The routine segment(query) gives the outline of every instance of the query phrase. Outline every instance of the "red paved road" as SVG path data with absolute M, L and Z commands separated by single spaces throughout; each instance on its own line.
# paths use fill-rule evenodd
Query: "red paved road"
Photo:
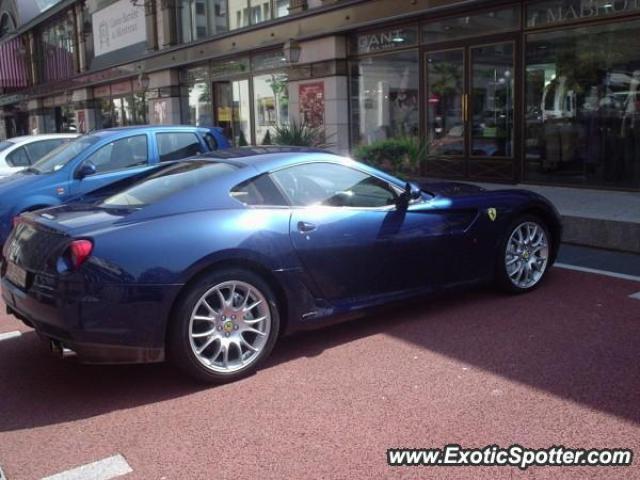
M 544 287 L 529 295 L 509 298 L 486 290 L 432 302 L 421 302 L 350 323 L 282 340 L 267 367 L 244 381 L 216 388 L 202 388 L 183 379 L 169 366 L 91 367 L 51 359 L 32 332 L 0 344 L 0 463 L 11 480 L 36 479 L 121 452 L 134 470 L 131 479 L 357 478 L 456 479 L 640 479 L 640 302 L 627 297 L 640 289 L 640 283 L 554 269 Z M 526 446 L 625 447 L 634 449 L 637 459 L 631 468 L 535 468 L 524 472 L 511 468 L 390 468 L 385 464 L 387 447 L 441 447 L 449 442 L 470 446 L 522 444 Z M 19 327 L 14 320 L 1 317 L 0 332 Z

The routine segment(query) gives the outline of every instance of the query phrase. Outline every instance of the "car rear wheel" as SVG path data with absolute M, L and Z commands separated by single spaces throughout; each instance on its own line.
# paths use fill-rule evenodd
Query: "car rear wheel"
M 499 284 L 504 290 L 514 293 L 523 293 L 531 290 L 539 286 L 545 276 L 550 265 L 551 240 L 549 230 L 543 221 L 534 216 L 528 215 L 519 218 L 510 225 L 503 240 L 497 262 L 497 279 Z
M 202 277 L 191 287 L 178 306 L 171 328 L 169 340 L 169 353 L 174 362 L 184 371 L 199 380 L 212 383 L 222 383 L 236 380 L 253 372 L 270 353 L 278 336 L 279 326 L 278 308 L 271 288 L 261 277 L 247 270 L 231 269 L 211 273 Z

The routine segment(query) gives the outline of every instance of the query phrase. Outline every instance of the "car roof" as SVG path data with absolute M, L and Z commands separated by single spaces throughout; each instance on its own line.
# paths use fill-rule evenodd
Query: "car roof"
M 6 140 L 10 142 L 16 144 L 22 144 L 29 143 L 42 140 L 51 139 L 74 138 L 78 137 L 80 135 L 76 133 L 56 133 L 54 134 L 44 134 L 28 135 L 13 137 Z
M 207 131 L 215 127 L 199 127 L 188 125 L 137 125 L 135 126 L 113 127 L 114 128 L 103 129 L 92 131 L 87 134 L 103 139 L 119 135 L 124 135 L 128 132 L 138 133 L 157 132 L 177 132 L 182 131 L 186 132 Z
M 289 146 L 252 146 L 218 150 L 202 154 L 192 158 L 208 159 L 225 161 L 240 166 L 252 166 L 258 171 L 263 172 L 288 165 L 308 161 L 312 161 L 327 160 L 329 156 L 339 162 L 349 160 L 346 158 L 330 151 L 318 148 Z
M 128 126 L 116 127 L 105 129 L 98 130 L 90 133 L 117 132 L 139 130 L 164 131 L 169 130 L 173 131 L 180 130 L 190 131 L 197 130 L 207 130 L 215 127 L 201 127 L 190 125 L 136 125 L 132 126 Z

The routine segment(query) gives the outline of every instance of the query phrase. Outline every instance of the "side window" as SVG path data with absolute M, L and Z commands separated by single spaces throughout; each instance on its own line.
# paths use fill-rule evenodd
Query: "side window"
M 6 159 L 8 164 L 13 167 L 29 167 L 30 163 L 28 155 L 24 147 L 20 147 L 7 155 Z
M 204 134 L 204 139 L 210 151 L 214 151 L 218 148 L 216 139 L 215 138 L 212 134 L 208 132 Z
M 183 159 L 204 152 L 204 149 L 200 143 L 195 133 L 179 132 L 169 132 L 165 133 L 157 133 L 156 136 L 160 162 Z
M 355 169 L 342 165 L 327 163 L 313 163 L 289 167 L 271 174 L 276 183 L 280 186 L 295 206 L 305 206 L 318 205 L 342 207 L 352 207 L 367 208 L 380 207 L 395 204 L 398 194 L 394 188 L 386 182 Z
M 287 202 L 273 182 L 266 173 L 240 184 L 233 188 L 230 193 L 232 197 L 246 205 L 253 206 L 288 206 Z
M 102 173 L 112 171 L 121 170 L 147 164 L 148 160 L 147 135 L 139 135 L 118 140 L 110 143 L 102 147 L 88 158 L 84 163 L 91 162 L 96 168 L 96 173 Z
M 25 146 L 29 154 L 32 163 L 34 163 L 47 154 L 56 148 L 60 145 L 65 142 L 65 139 L 54 139 L 50 140 L 45 140 L 31 143 Z

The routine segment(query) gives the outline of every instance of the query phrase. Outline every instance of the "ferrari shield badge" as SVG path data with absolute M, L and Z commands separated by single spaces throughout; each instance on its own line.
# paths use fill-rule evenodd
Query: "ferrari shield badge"
M 487 214 L 489 218 L 491 221 L 495 221 L 495 220 L 497 216 L 497 210 L 494 208 L 488 208 L 487 210 Z

